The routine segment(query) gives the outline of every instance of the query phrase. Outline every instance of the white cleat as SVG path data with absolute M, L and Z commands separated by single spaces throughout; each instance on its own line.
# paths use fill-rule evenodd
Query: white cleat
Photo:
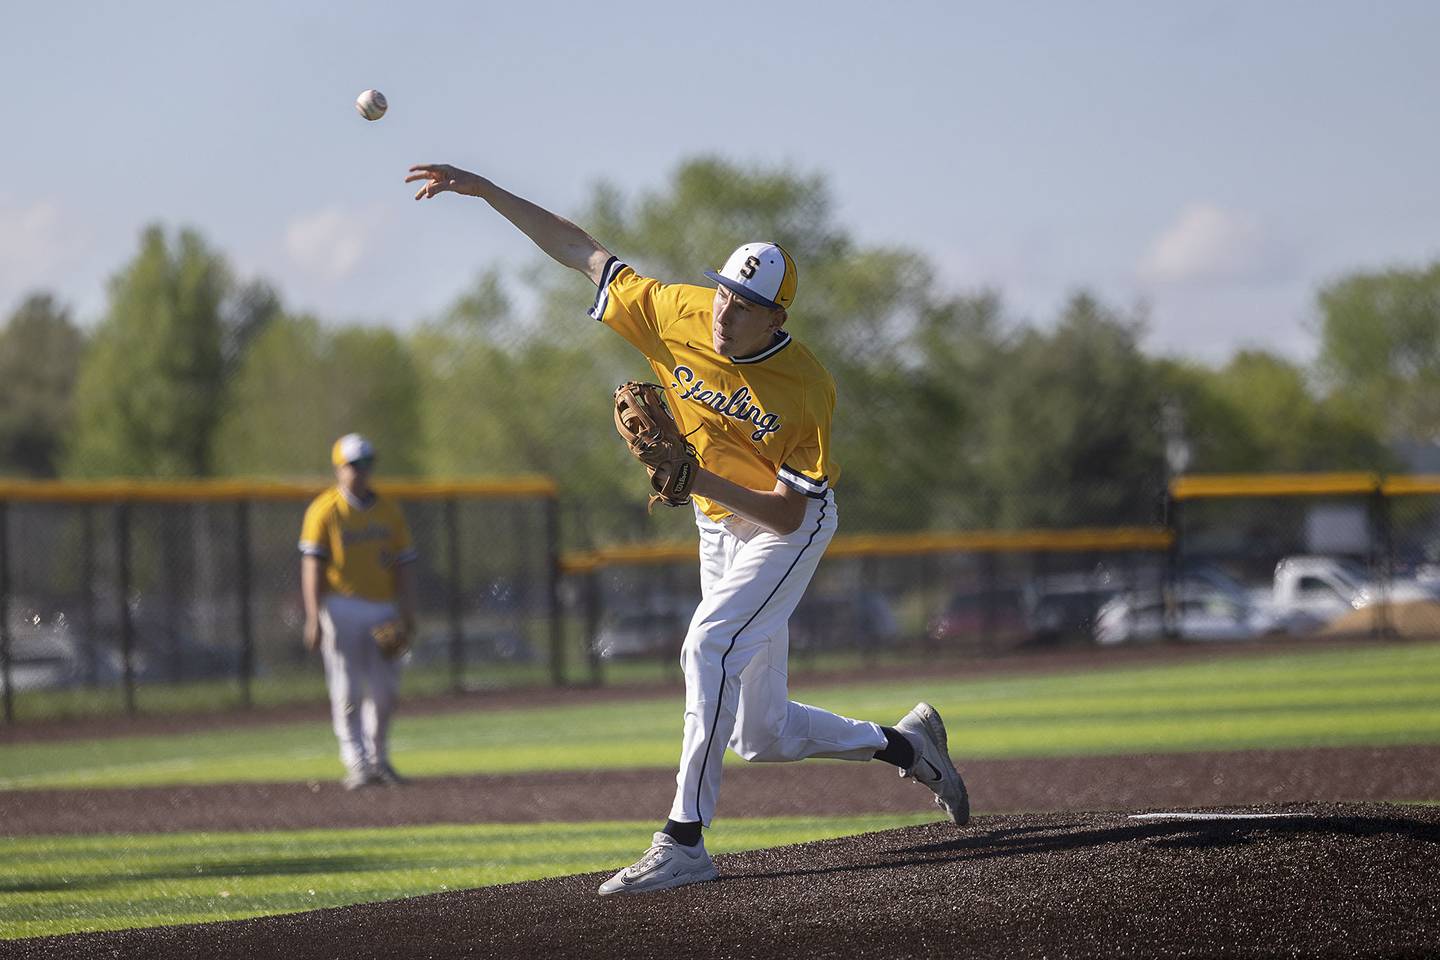
M 703 839 L 693 847 L 683 846 L 666 834 L 658 832 L 653 835 L 651 847 L 637 862 L 617 873 L 598 888 L 599 895 L 648 893 L 716 879 L 718 872 L 704 847 Z
M 351 792 L 373 785 L 378 782 L 368 768 L 361 767 L 349 771 L 341 782 L 344 789 Z
M 906 736 L 915 748 L 916 759 L 912 768 L 900 772 L 901 777 L 910 777 L 923 784 L 935 794 L 935 804 L 945 810 L 954 824 L 965 825 L 969 818 L 969 802 L 967 788 L 949 756 L 945 726 L 938 712 L 930 704 L 921 701 L 894 728 Z

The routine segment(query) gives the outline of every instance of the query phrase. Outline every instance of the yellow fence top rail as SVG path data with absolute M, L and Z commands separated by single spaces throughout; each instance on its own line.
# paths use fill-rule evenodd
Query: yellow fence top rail
M 1171 482 L 1171 495 L 1178 500 L 1208 498 L 1337 495 L 1369 495 L 1381 490 L 1381 479 L 1376 473 L 1318 473 L 1314 474 L 1247 474 L 1225 475 L 1189 475 L 1176 478 Z
M 1386 496 L 1413 495 L 1433 495 L 1440 494 L 1440 475 L 1405 475 L 1401 476 L 1388 477 L 1382 485 L 1381 490 Z
M 321 481 L 276 482 L 247 480 L 198 480 L 172 481 L 124 479 L 99 481 L 46 481 L 0 480 L 0 501 L 63 503 L 147 502 L 202 502 L 257 500 L 270 501 L 311 499 L 332 484 Z M 453 497 L 471 499 L 532 497 L 553 498 L 558 494 L 555 482 L 547 477 L 519 477 L 493 480 L 382 480 L 375 483 L 377 490 L 394 497 L 412 500 L 445 499 Z
M 1052 529 L 1009 531 L 976 531 L 938 534 L 932 533 L 897 535 L 860 535 L 834 538 L 826 556 L 898 555 L 922 553 L 979 552 L 1090 552 L 1167 549 L 1172 541 L 1171 531 L 1161 528 L 1079 528 L 1064 530 Z
M 605 566 L 644 565 L 686 561 L 698 563 L 698 543 L 669 543 L 638 544 L 592 551 L 566 553 L 561 555 L 560 566 L 563 573 L 585 573 Z
M 1166 550 L 1172 542 L 1172 533 L 1162 528 L 1097 528 L 1064 530 L 985 531 L 955 533 L 931 533 L 839 536 L 834 539 L 826 552 L 827 557 L 886 556 L 965 552 L 1068 552 L 1146 550 Z M 586 552 L 564 553 L 560 562 L 562 571 L 571 574 L 586 573 L 607 566 L 644 565 L 697 560 L 699 546 L 693 543 L 638 544 Z

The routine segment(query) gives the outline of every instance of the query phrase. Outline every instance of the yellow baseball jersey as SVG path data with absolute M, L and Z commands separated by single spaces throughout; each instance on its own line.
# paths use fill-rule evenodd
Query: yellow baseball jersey
M 338 486 L 319 495 L 308 507 L 303 521 L 299 547 L 302 554 L 327 560 L 326 578 L 330 589 L 340 594 L 380 602 L 393 600 L 395 596 L 394 568 L 417 559 L 406 520 L 397 503 L 376 493 L 368 504 L 358 503 Z
M 726 358 L 713 349 L 712 332 L 714 288 L 682 284 L 666 284 L 640 275 L 613 257 L 606 267 L 589 315 L 615 330 L 648 358 L 681 430 L 690 435 L 703 467 L 741 486 L 769 492 L 778 480 L 812 498 L 824 498 L 838 476 L 838 466 L 830 458 L 830 433 L 836 394 L 833 379 L 811 352 L 781 329 L 769 347 L 748 357 Z M 731 511 L 718 504 L 696 496 L 697 505 L 710 519 L 724 519 Z

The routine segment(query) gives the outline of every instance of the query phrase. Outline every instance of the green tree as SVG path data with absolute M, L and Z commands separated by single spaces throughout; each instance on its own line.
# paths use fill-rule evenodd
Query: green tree
M 1318 297 L 1321 319 L 1320 373 L 1340 403 L 1388 439 L 1434 440 L 1440 437 L 1440 261 L 1422 269 L 1352 274 L 1322 288 Z
M 1380 437 L 1346 403 L 1317 397 L 1304 369 L 1280 357 L 1260 351 L 1241 351 L 1217 375 L 1212 385 L 1218 400 L 1228 405 L 1250 443 L 1252 451 L 1248 471 L 1307 471 L 1385 469 L 1389 459 Z
M 419 401 L 421 386 L 409 346 L 390 330 L 354 327 L 329 330 L 312 316 L 283 316 L 273 317 L 248 349 L 230 390 L 228 407 L 216 434 L 215 457 L 219 473 L 239 476 L 310 477 L 329 474 L 329 450 L 335 438 L 351 431 L 365 433 L 377 446 L 382 471 L 389 476 L 414 476 L 423 469 Z
M 64 443 L 73 422 L 73 395 L 84 343 L 83 335 L 72 321 L 69 310 L 59 305 L 49 293 L 36 293 L 27 297 L 10 317 L 0 334 L 0 472 L 50 478 L 58 474 Z
M 563 532 L 576 546 L 622 538 L 627 530 L 646 526 L 641 477 L 617 440 L 609 443 L 610 394 L 617 381 L 642 374 L 637 360 L 607 341 L 620 339 L 584 317 L 583 309 L 594 289 L 565 317 L 555 317 L 551 331 L 519 320 L 498 271 L 486 270 L 443 316 L 421 326 L 411 341 L 421 382 L 425 472 L 439 476 L 499 476 L 518 473 L 546 474 L 560 481 L 565 512 Z
M 1184 415 L 1185 433 L 1192 455 L 1189 473 L 1295 472 L 1387 469 L 1391 460 L 1380 435 L 1352 406 L 1336 397 L 1320 397 L 1305 369 L 1283 358 L 1261 351 L 1241 351 L 1219 370 L 1180 361 L 1159 361 L 1155 364 L 1162 394 L 1176 403 Z
M 238 372 L 245 358 L 249 346 L 282 312 L 281 300 L 275 289 L 264 280 L 255 280 L 243 285 L 229 298 L 222 321 L 221 355 L 223 375 L 227 384 Z
M 1000 361 L 1001 370 L 990 385 L 990 400 L 973 436 L 981 459 L 981 496 L 994 506 L 990 522 L 1002 527 L 1062 526 L 1152 522 L 1156 518 L 1163 480 L 1163 443 L 1158 431 L 1159 399 L 1152 367 L 1137 345 L 1143 321 L 1108 308 L 1087 293 L 1072 296 L 1053 331 L 1025 330 Z
M 67 472 L 79 475 L 190 476 L 210 473 L 212 435 L 220 415 L 224 389 L 223 306 L 233 286 L 226 263 L 192 230 L 182 230 L 173 246 L 158 225 L 143 231 L 138 255 L 110 281 L 109 306 L 83 362 L 76 391 L 76 434 L 67 458 Z
M 1236 406 L 1234 398 L 1219 388 L 1221 372 L 1196 361 L 1165 358 L 1154 361 L 1155 374 L 1164 402 L 1173 404 L 1181 417 L 1177 426 L 1191 456 L 1185 473 L 1233 473 L 1256 472 L 1264 458 L 1264 452 L 1251 432 L 1251 425 L 1242 406 Z
M 985 292 L 930 302 L 928 271 L 900 297 L 919 291 L 908 335 L 894 343 L 877 337 L 877 350 L 842 351 L 831 367 L 842 386 L 837 416 L 845 423 L 837 435 L 842 451 L 844 503 L 847 527 L 882 530 L 967 528 L 992 522 L 992 512 L 979 494 L 981 451 L 977 440 L 1000 360 L 1005 356 L 1011 338 L 998 294 Z

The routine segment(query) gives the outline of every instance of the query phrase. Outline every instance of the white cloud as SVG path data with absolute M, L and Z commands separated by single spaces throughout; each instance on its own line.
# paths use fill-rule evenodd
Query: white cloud
M 323 280 L 337 281 L 345 278 L 357 268 L 367 251 L 377 218 L 369 213 L 347 211 L 337 207 L 327 209 L 295 218 L 286 228 L 284 246 L 292 261 L 304 271 Z
M 1277 259 L 1256 217 L 1242 211 L 1227 210 L 1208 203 L 1193 203 L 1182 210 L 1176 220 L 1155 239 L 1139 265 L 1139 276 L 1142 281 L 1165 284 L 1180 284 L 1223 281 L 1242 282 L 1266 278 L 1276 270 Z

